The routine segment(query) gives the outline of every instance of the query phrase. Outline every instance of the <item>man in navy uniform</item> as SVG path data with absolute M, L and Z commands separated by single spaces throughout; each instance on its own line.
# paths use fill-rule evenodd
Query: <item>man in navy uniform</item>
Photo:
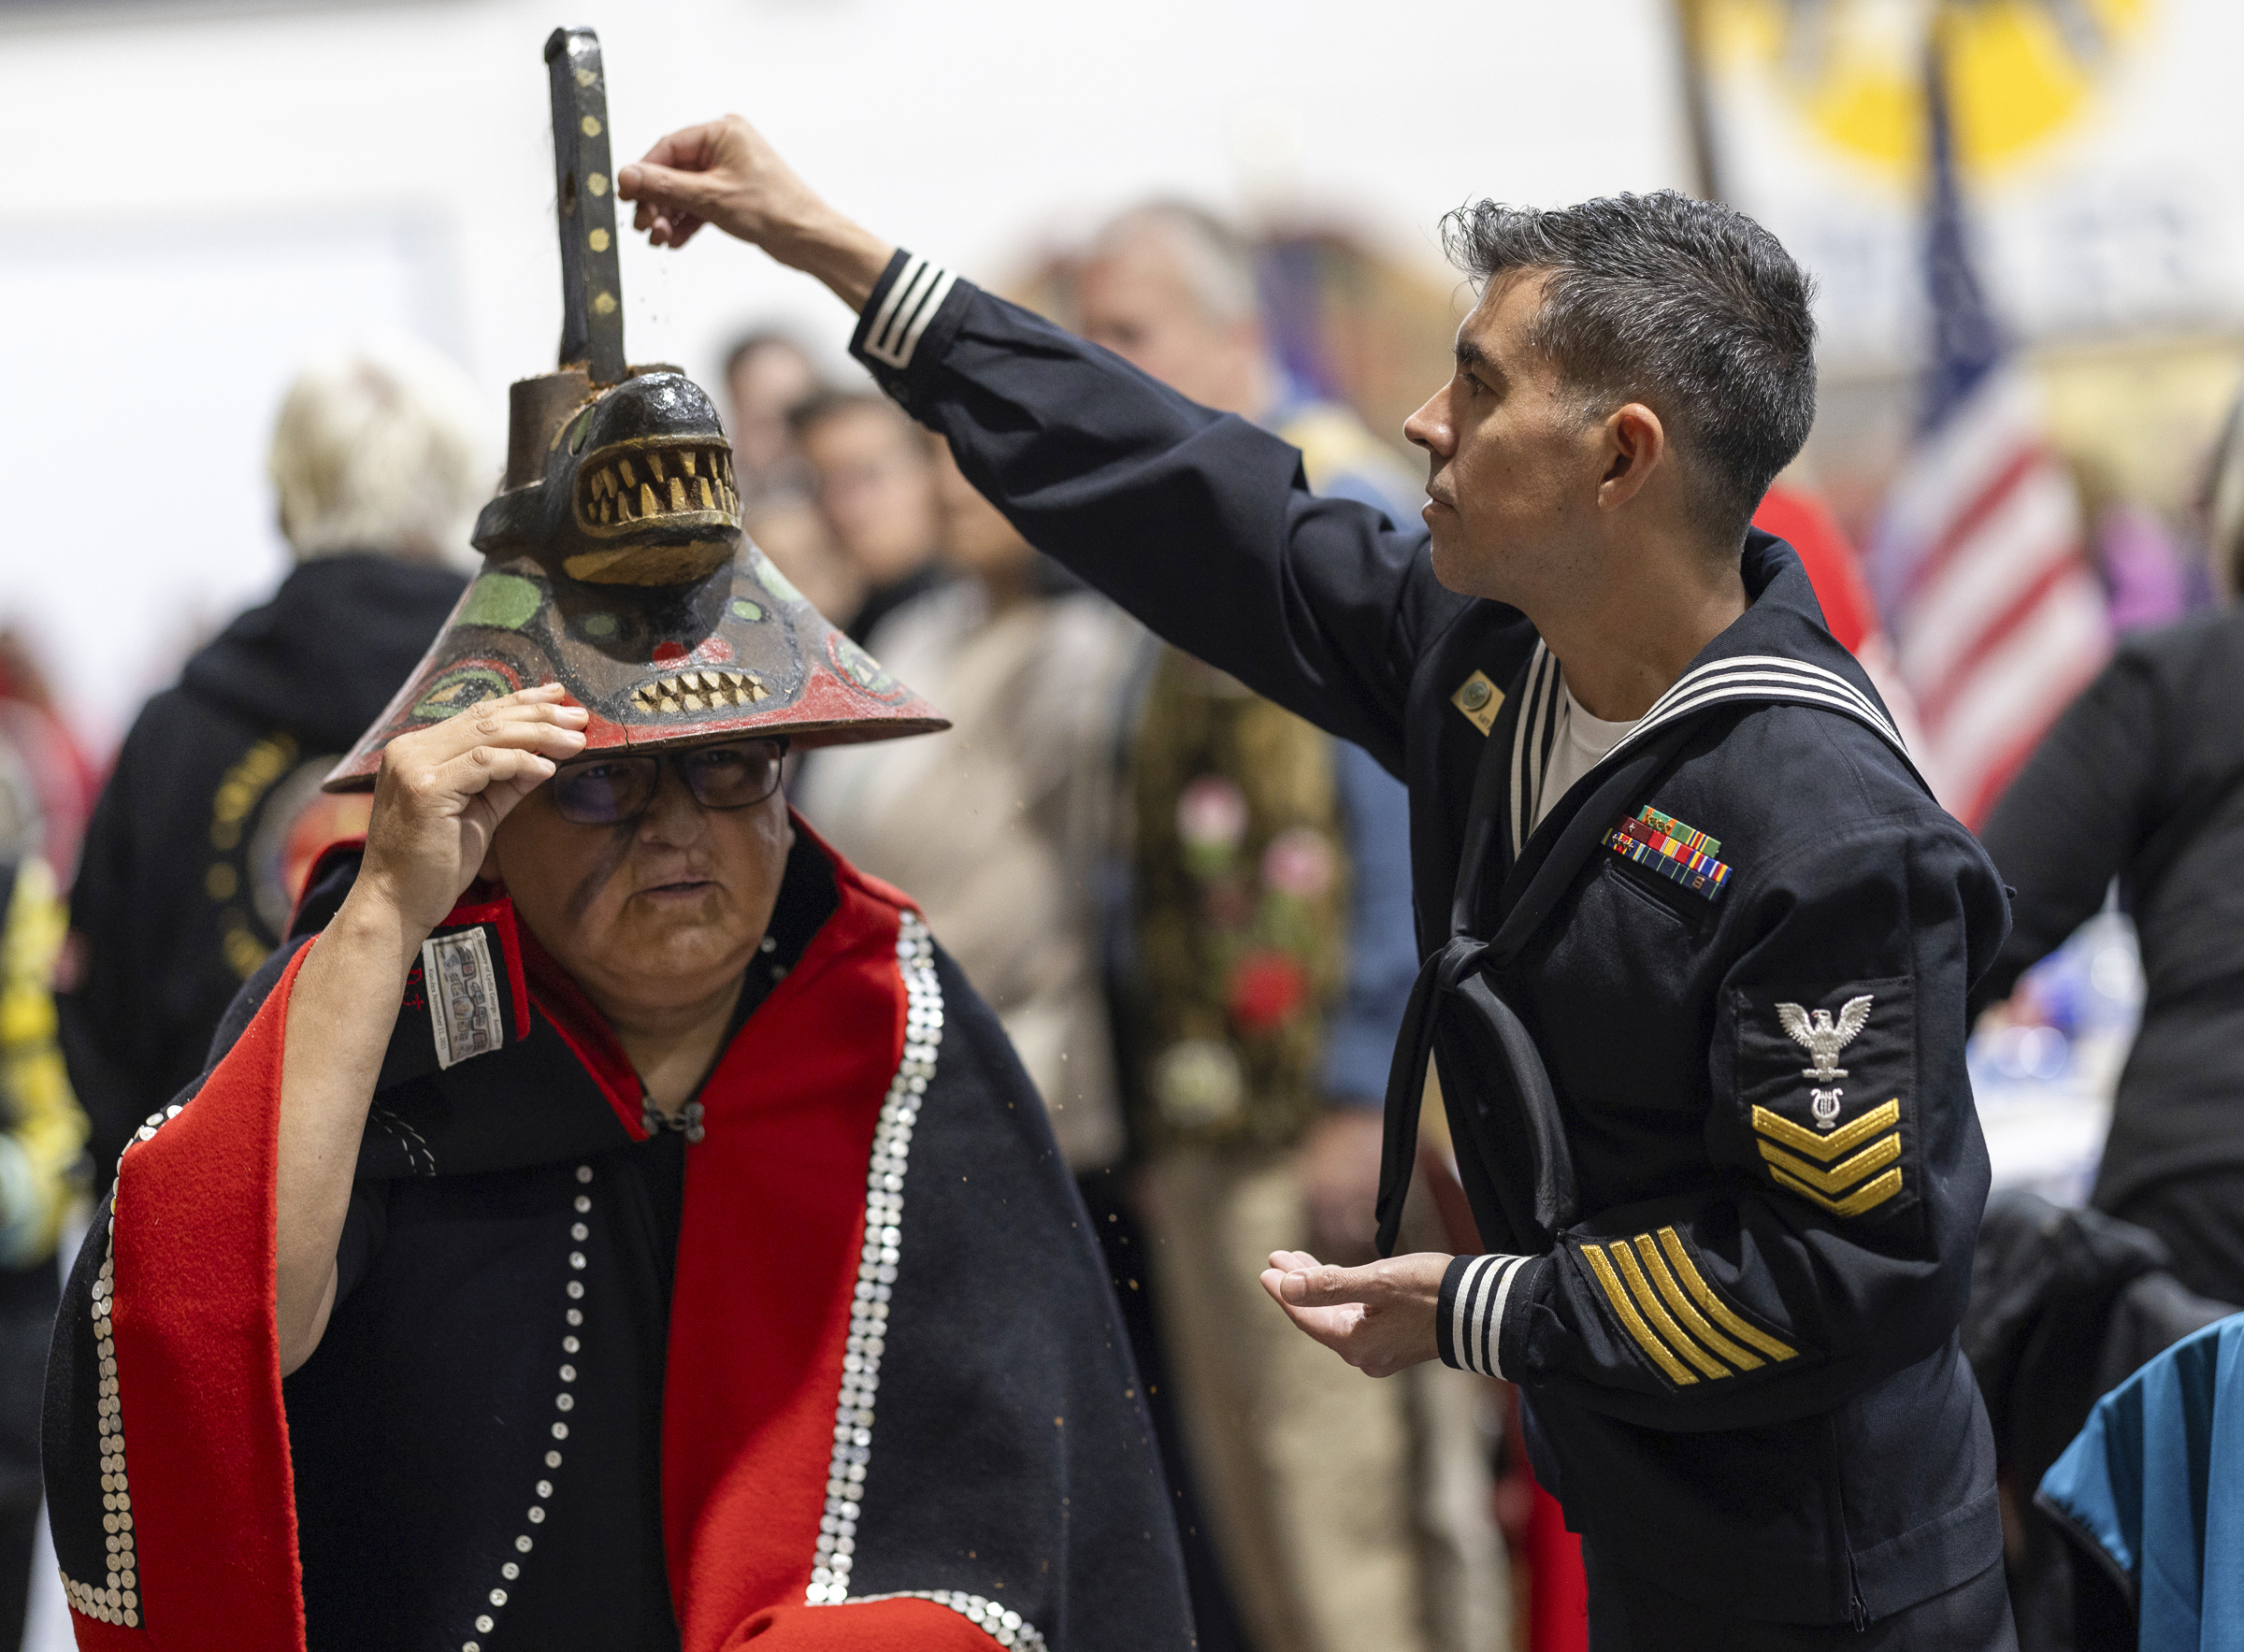
M 1307 489 L 1294 448 L 1175 393 L 834 212 L 738 117 L 673 134 L 617 180 L 655 244 L 678 245 L 710 222 L 818 278 L 861 315 L 852 350 L 1028 537 L 1177 643 L 1376 756 L 1410 784 L 1421 971 L 1390 1084 L 1380 1250 L 1390 1252 L 1414 1148 L 1417 1083 L 1433 1056 L 1485 1257 L 1401 1256 L 1352 1270 L 1282 1252 L 1265 1284 L 1302 1328 L 1375 1376 L 1435 1357 L 1521 1385 L 1537 1470 L 1586 1540 L 1593 1647 L 1996 1648 L 2015 1645 L 2002 1577 L 1991 1433 L 1955 1335 L 1990 1171 L 1964 1069 L 1965 996 L 2007 930 L 2003 887 L 1972 838 L 1934 802 L 1864 675 L 1829 635 L 1798 559 L 1748 518 L 1812 424 L 1815 381 L 1808 281 L 1774 238 L 1732 209 L 1663 193 L 1534 213 L 1484 203 L 1451 218 L 1449 249 L 1482 288 L 1457 338 L 1455 372 L 1405 426 L 1431 459 L 1425 533 Z

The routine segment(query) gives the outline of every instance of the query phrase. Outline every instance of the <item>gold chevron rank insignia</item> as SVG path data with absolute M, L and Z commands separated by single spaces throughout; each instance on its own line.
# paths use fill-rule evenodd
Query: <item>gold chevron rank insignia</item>
M 1673 1226 L 1628 1239 L 1581 1244 L 1581 1254 L 1622 1329 L 1658 1369 L 1678 1386 L 1718 1380 L 1796 1358 L 1796 1349 L 1748 1321 L 1719 1296 L 1705 1280 Z
M 1899 1099 L 1894 1098 L 1826 1132 L 1811 1130 L 1759 1104 L 1750 1111 L 1759 1150 L 1776 1184 L 1842 1217 L 1857 1217 L 1898 1196 L 1903 1187 Z

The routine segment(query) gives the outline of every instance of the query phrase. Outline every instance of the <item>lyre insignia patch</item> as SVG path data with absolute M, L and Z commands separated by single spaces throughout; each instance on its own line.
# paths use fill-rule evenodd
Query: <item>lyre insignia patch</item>
M 1475 669 L 1451 696 L 1451 702 L 1482 735 L 1487 736 L 1490 731 L 1505 697 L 1483 670 Z
M 1890 1218 L 1911 1204 L 1909 1130 L 1916 1065 L 1913 981 L 1907 976 L 1850 981 L 1827 996 L 1804 991 L 1797 978 L 1786 984 L 1805 1001 L 1787 1001 L 1741 991 L 1736 1001 L 1738 1097 L 1753 1152 L 1773 1186 L 1841 1218 Z

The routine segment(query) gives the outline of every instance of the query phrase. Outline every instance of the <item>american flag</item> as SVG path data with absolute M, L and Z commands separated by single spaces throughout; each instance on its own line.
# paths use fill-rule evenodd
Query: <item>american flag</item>
M 2105 594 L 2084 555 L 2081 512 L 2073 481 L 2047 440 L 2036 395 L 2002 340 L 1967 256 L 1942 72 L 1935 52 L 1928 77 L 1933 185 L 1926 253 L 1935 342 L 1922 424 L 1887 502 L 1873 551 L 1872 574 L 1893 637 L 1901 674 L 1915 697 L 1924 735 L 1919 764 L 1954 815 L 1976 827 L 2056 716 L 2100 668 L 2110 650 Z

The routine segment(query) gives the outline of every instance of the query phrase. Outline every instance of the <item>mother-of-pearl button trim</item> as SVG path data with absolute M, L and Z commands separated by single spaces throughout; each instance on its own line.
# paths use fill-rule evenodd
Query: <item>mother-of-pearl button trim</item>
M 1019 1614 L 985 1598 L 960 1591 L 919 1590 L 855 1598 L 852 1603 L 898 1599 L 924 1599 L 949 1608 L 980 1627 L 1001 1645 L 1028 1652 L 1045 1652 L 1046 1644 L 1042 1634 Z
M 896 952 L 908 1002 L 903 1056 L 884 1100 L 870 1151 L 862 1248 L 837 1410 L 825 1505 L 807 1599 L 813 1605 L 846 1601 L 866 1474 L 887 1316 L 900 1250 L 901 1194 L 913 1127 L 936 1063 L 943 1022 L 942 997 L 933 966 L 932 938 L 918 915 L 906 912 L 900 922 Z
M 917 913 L 905 912 L 900 922 L 896 952 L 908 999 L 904 1054 L 881 1109 L 869 1163 L 864 1236 L 837 1415 L 825 1507 L 807 1600 L 813 1606 L 908 1598 L 931 1600 L 969 1618 L 1004 1646 L 1043 1652 L 1044 1639 L 1019 1614 L 980 1596 L 958 1591 L 919 1590 L 855 1598 L 848 1594 L 886 1328 L 900 1253 L 903 1183 L 913 1128 L 935 1068 L 945 1018 L 930 933 Z
M 108 1553 L 106 1587 L 81 1583 L 61 1573 L 66 1597 L 74 1610 L 106 1623 L 137 1629 L 140 1621 L 133 1518 L 127 1478 L 113 1329 L 113 1234 L 91 1293 L 98 1373 L 97 1416 L 100 1433 L 103 1524 Z
M 113 1335 L 115 1202 L 112 1199 L 110 1231 L 90 1300 L 97 1362 L 97 1421 L 100 1436 L 103 1524 L 108 1553 L 104 1586 L 78 1582 L 57 1567 L 66 1598 L 74 1610 L 106 1623 L 138 1629 L 140 1622 L 134 1519 L 127 1478 L 118 1363 Z M 144 1142 L 184 1110 L 181 1102 L 151 1113 L 135 1134 L 134 1142 Z
M 568 1258 L 571 1274 L 565 1286 L 567 1329 L 559 1342 L 563 1359 L 557 1372 L 561 1386 L 554 1400 L 555 1410 L 564 1415 L 549 1424 L 554 1445 L 544 1452 L 543 1462 L 547 1476 L 561 1467 L 564 1456 L 558 1445 L 568 1438 L 569 1426 L 565 1416 L 573 1411 L 576 1401 L 570 1387 L 578 1379 L 576 1361 L 582 1351 L 583 1283 L 576 1276 L 588 1265 L 582 1248 L 572 1248 Z M 472 1620 L 477 1636 L 494 1632 L 497 1614 L 507 1603 L 511 1587 L 521 1576 L 522 1561 L 511 1558 L 500 1566 L 501 1582 L 489 1590 L 486 1608 Z M 591 1165 L 580 1164 L 573 1172 L 580 1188 L 572 1202 L 577 1218 L 568 1229 L 572 1246 L 580 1246 L 590 1237 L 586 1218 L 593 1208 L 589 1193 L 583 1190 L 595 1180 Z M 535 1501 L 526 1510 L 525 1524 L 532 1529 L 543 1525 L 554 1489 L 552 1478 L 540 1477 L 534 1486 Z M 512 1540 L 517 1556 L 526 1556 L 536 1545 L 531 1530 L 524 1530 Z M 481 1652 L 481 1641 L 471 1637 L 462 1643 L 462 1652 Z

